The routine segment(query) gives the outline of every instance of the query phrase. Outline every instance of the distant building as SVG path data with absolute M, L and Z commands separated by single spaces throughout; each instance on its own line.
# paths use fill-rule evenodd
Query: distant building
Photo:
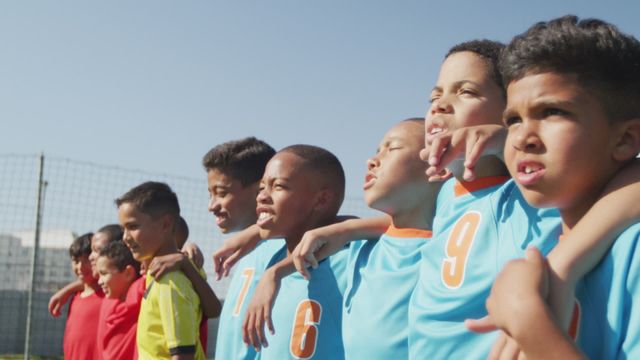
M 42 230 L 40 238 L 40 249 L 36 271 L 35 291 L 54 291 L 73 280 L 75 276 L 71 269 L 68 249 L 76 235 L 70 230 L 60 229 Z M 0 290 L 28 290 L 30 283 L 30 272 L 32 253 L 34 241 L 34 229 L 6 234 L 0 234 Z

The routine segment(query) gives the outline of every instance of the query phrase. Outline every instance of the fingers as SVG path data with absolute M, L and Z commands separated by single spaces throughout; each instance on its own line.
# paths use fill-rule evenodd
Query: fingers
M 50 313 L 53 317 L 57 317 L 59 316 L 61 311 L 60 312 L 61 307 L 59 299 L 57 297 L 53 296 L 50 300 L 49 304 L 48 305 L 48 309 Z
M 265 317 L 266 315 L 264 309 L 261 308 L 256 317 L 255 315 L 255 320 L 254 329 L 256 334 L 256 338 L 259 343 L 254 343 L 254 347 L 258 347 L 258 349 L 262 347 L 266 347 L 267 341 L 264 332 Z
M 216 275 L 216 280 L 218 280 L 218 281 L 222 278 L 223 272 L 223 258 L 215 253 L 213 255 L 213 262 L 214 272 Z
M 479 319 L 465 319 L 464 323 L 467 329 L 473 332 L 480 333 L 484 333 L 494 331 L 498 329 L 491 319 L 490 314 L 484 317 Z
M 491 350 L 487 359 L 492 360 L 496 360 L 500 359 L 500 356 L 504 347 L 506 344 L 506 335 L 501 331 L 499 336 L 498 337 Z
M 451 138 L 449 134 L 444 134 L 439 136 L 434 138 L 429 147 L 429 153 L 428 164 L 431 166 L 438 166 L 441 162 L 441 157 L 444 152 L 448 146 L 450 142 Z
M 541 254 L 539 250 L 535 247 L 531 246 L 531 247 L 527 248 L 525 252 L 525 256 L 526 260 L 534 264 L 539 265 L 543 265 L 544 261 L 544 259 Z
M 230 270 L 241 257 L 240 253 L 241 252 L 237 251 L 227 257 L 224 261 L 222 266 L 223 270 L 223 276 L 227 277 L 229 274 Z
M 506 339 L 505 344 L 500 355 L 499 359 L 502 360 L 515 360 L 517 359 L 520 352 L 519 346 L 518 345 L 515 340 L 505 335 Z

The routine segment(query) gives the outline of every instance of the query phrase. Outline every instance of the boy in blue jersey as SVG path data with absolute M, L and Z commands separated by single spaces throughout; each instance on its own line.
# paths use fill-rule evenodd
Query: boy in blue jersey
M 331 153 L 321 148 L 308 145 L 293 145 L 280 150 L 267 164 L 257 199 L 258 224 L 261 238 L 283 237 L 287 243 L 272 257 L 271 264 L 281 264 L 295 247 L 306 230 L 336 222 L 337 213 L 344 198 L 345 176 L 339 160 Z M 313 271 L 314 278 L 309 283 L 298 274 L 286 277 L 278 283 L 284 295 L 275 300 L 271 316 L 273 325 L 279 331 L 266 337 L 268 345 L 260 352 L 260 359 L 340 359 L 344 357 L 341 332 L 341 305 L 346 282 L 345 274 L 346 250 L 320 263 L 318 268 Z M 272 266 L 265 272 L 264 278 L 276 275 L 279 266 Z
M 501 62 L 501 69 L 508 88 L 508 103 L 503 119 L 508 128 L 505 156 L 506 163 L 525 199 L 535 207 L 557 206 L 561 214 L 563 234 L 568 236 L 619 170 L 634 159 L 640 150 L 640 42 L 632 36 L 621 33 L 615 26 L 596 19 L 579 20 L 572 15 L 550 21 L 538 23 L 512 41 L 506 49 Z M 577 284 L 576 294 L 579 305 L 575 345 L 589 358 L 640 358 L 640 224 L 636 223 L 625 230 L 617 239 L 602 261 Z M 528 358 L 581 357 L 571 340 L 564 336 L 544 303 L 544 287 L 547 275 L 545 265 L 537 251 L 531 249 L 526 259 L 510 263 L 498 278 L 487 304 L 492 320 L 514 338 Z M 628 211 L 637 211 L 637 203 Z
M 211 149 L 203 158 L 202 163 L 207 173 L 209 195 L 210 199 L 208 208 L 216 218 L 216 224 L 223 233 L 236 232 L 250 227 L 256 220 L 256 196 L 258 192 L 258 185 L 268 161 L 275 154 L 275 150 L 264 142 L 254 137 L 250 137 L 221 144 Z M 270 258 L 279 246 L 276 242 L 262 242 L 256 249 L 238 262 L 236 271 L 231 279 L 220 317 L 217 335 L 215 359 L 256 359 L 256 352 L 243 343 L 241 328 L 247 306 L 256 285 Z M 216 271 L 219 275 L 223 272 L 222 260 L 234 255 L 226 243 L 213 254 Z
M 370 207 L 382 211 L 391 217 L 392 224 L 378 240 L 361 240 L 350 243 L 347 272 L 348 284 L 343 307 L 343 335 L 346 359 L 406 359 L 408 355 L 408 305 L 410 296 L 418 280 L 418 270 L 421 259 L 421 250 L 431 238 L 432 221 L 435 214 L 436 200 L 440 184 L 426 182 L 425 163 L 418 157 L 424 143 L 424 119 L 412 118 L 401 122 L 390 129 L 381 141 L 376 155 L 367 161 L 368 169 L 364 186 L 365 200 Z
M 463 181 L 462 167 L 455 163 L 449 166 L 456 177 L 444 183 L 439 195 L 437 215 L 434 221 L 434 239 L 423 248 L 423 260 L 420 265 L 420 279 L 409 302 L 409 357 L 415 359 L 427 356 L 437 358 L 485 358 L 495 340 L 495 334 L 476 335 L 464 327 L 465 318 L 483 316 L 486 312 L 484 304 L 494 278 L 506 261 L 521 256 L 527 245 L 536 244 L 546 251 L 551 249 L 559 232 L 559 219 L 555 211 L 539 212 L 527 205 L 514 184 L 508 181 L 508 172 L 497 156 L 485 156 L 475 166 L 476 178 L 472 181 Z M 496 62 L 504 45 L 492 41 L 482 40 L 463 43 L 453 47 L 446 56 L 436 84 L 431 93 L 431 108 L 427 114 L 426 133 L 428 141 L 450 131 L 467 126 L 498 123 L 505 105 L 505 98 Z
M 546 245 L 545 252 L 551 247 L 559 230 L 559 215 L 551 211 L 538 212 L 526 203 L 512 181 L 501 186 L 507 179 L 504 165 L 495 157 L 483 157 L 474 168 L 477 179 L 473 181 L 450 180 L 441 190 L 438 200 L 436 220 L 434 224 L 434 238 L 424 248 L 419 281 L 411 300 L 409 321 L 410 358 L 421 358 L 425 356 L 446 357 L 473 357 L 484 358 L 488 353 L 494 340 L 494 335 L 475 335 L 466 330 L 464 323 L 465 317 L 479 317 L 486 314 L 483 304 L 489 292 L 492 280 L 505 262 L 522 255 L 526 246 L 537 242 Z M 455 46 L 445 60 L 438 83 L 433 92 L 433 105 L 427 120 L 427 140 L 434 141 L 445 133 L 470 125 L 493 124 L 497 127 L 505 104 L 505 98 L 497 68 L 501 44 L 488 41 L 475 41 Z M 294 255 L 294 260 L 299 271 L 306 272 L 305 267 L 333 251 L 336 245 L 346 242 L 353 233 L 362 234 L 362 225 L 352 225 L 359 221 L 354 219 L 347 227 L 347 222 L 312 231 L 312 235 L 307 234 Z M 454 171 L 459 178 L 463 176 L 462 166 Z M 612 227 L 607 222 L 598 224 L 609 231 Z M 603 203 L 617 204 L 603 198 Z

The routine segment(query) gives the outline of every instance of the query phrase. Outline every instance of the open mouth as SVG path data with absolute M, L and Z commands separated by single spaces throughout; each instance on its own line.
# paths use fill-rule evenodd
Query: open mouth
M 256 223 L 258 226 L 263 227 L 273 222 L 273 220 L 274 214 L 266 209 L 260 209 L 260 207 L 257 211 L 258 217 Z
M 375 184 L 376 180 L 377 179 L 375 175 L 371 173 L 367 173 L 367 174 L 365 177 L 365 181 L 363 187 L 364 190 L 366 190 L 370 188 Z
M 545 172 L 545 168 L 542 164 L 535 162 L 522 162 L 518 164 L 516 180 L 522 185 L 532 185 L 536 183 L 541 179 Z

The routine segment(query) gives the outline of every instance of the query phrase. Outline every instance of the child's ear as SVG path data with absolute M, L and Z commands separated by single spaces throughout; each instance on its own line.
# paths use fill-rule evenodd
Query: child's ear
M 164 214 L 166 215 L 162 215 L 162 229 L 165 231 L 173 232 L 174 221 L 174 217 L 169 214 Z
M 138 274 L 135 268 L 131 265 L 127 265 L 123 271 L 127 279 L 128 280 L 132 282 L 133 281 L 138 277 Z
M 334 192 L 326 188 L 321 189 L 316 195 L 314 206 L 317 209 L 321 210 L 325 210 L 331 205 L 333 201 L 335 196 Z
M 612 155 L 615 161 L 625 162 L 637 156 L 640 151 L 640 119 L 632 119 L 620 124 L 617 142 L 614 147 Z

